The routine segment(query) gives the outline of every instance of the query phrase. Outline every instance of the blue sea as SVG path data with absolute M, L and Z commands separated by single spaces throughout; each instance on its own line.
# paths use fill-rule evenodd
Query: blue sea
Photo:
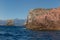
M 37 31 L 26 29 L 25 26 L 0 26 L 0 40 L 60 40 L 60 31 Z

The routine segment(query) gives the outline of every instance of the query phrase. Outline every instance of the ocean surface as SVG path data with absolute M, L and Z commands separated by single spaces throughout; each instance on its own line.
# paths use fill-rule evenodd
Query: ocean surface
M 60 40 L 60 31 L 35 31 L 27 29 L 23 26 L 0 26 L 0 40 Z

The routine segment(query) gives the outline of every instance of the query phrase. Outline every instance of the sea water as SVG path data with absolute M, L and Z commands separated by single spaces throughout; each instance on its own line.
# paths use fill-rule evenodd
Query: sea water
M 60 31 L 37 31 L 26 29 L 25 26 L 0 26 L 0 40 L 60 40 Z

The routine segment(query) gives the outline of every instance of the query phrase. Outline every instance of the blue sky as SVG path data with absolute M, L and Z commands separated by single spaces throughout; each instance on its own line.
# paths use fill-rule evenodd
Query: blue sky
M 13 19 L 17 18 L 22 19 L 26 19 L 26 18 L 28 14 L 30 9 L 39 8 L 55 8 L 60 7 L 60 0 L 0 0 L 0 19 Z

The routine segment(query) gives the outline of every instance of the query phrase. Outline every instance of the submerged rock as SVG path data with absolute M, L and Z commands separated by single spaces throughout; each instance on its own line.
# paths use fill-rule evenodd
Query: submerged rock
M 29 15 L 27 17 L 26 28 L 34 30 L 60 30 L 60 8 L 56 8 L 46 9 L 39 8 L 31 10 L 30 9 Z

